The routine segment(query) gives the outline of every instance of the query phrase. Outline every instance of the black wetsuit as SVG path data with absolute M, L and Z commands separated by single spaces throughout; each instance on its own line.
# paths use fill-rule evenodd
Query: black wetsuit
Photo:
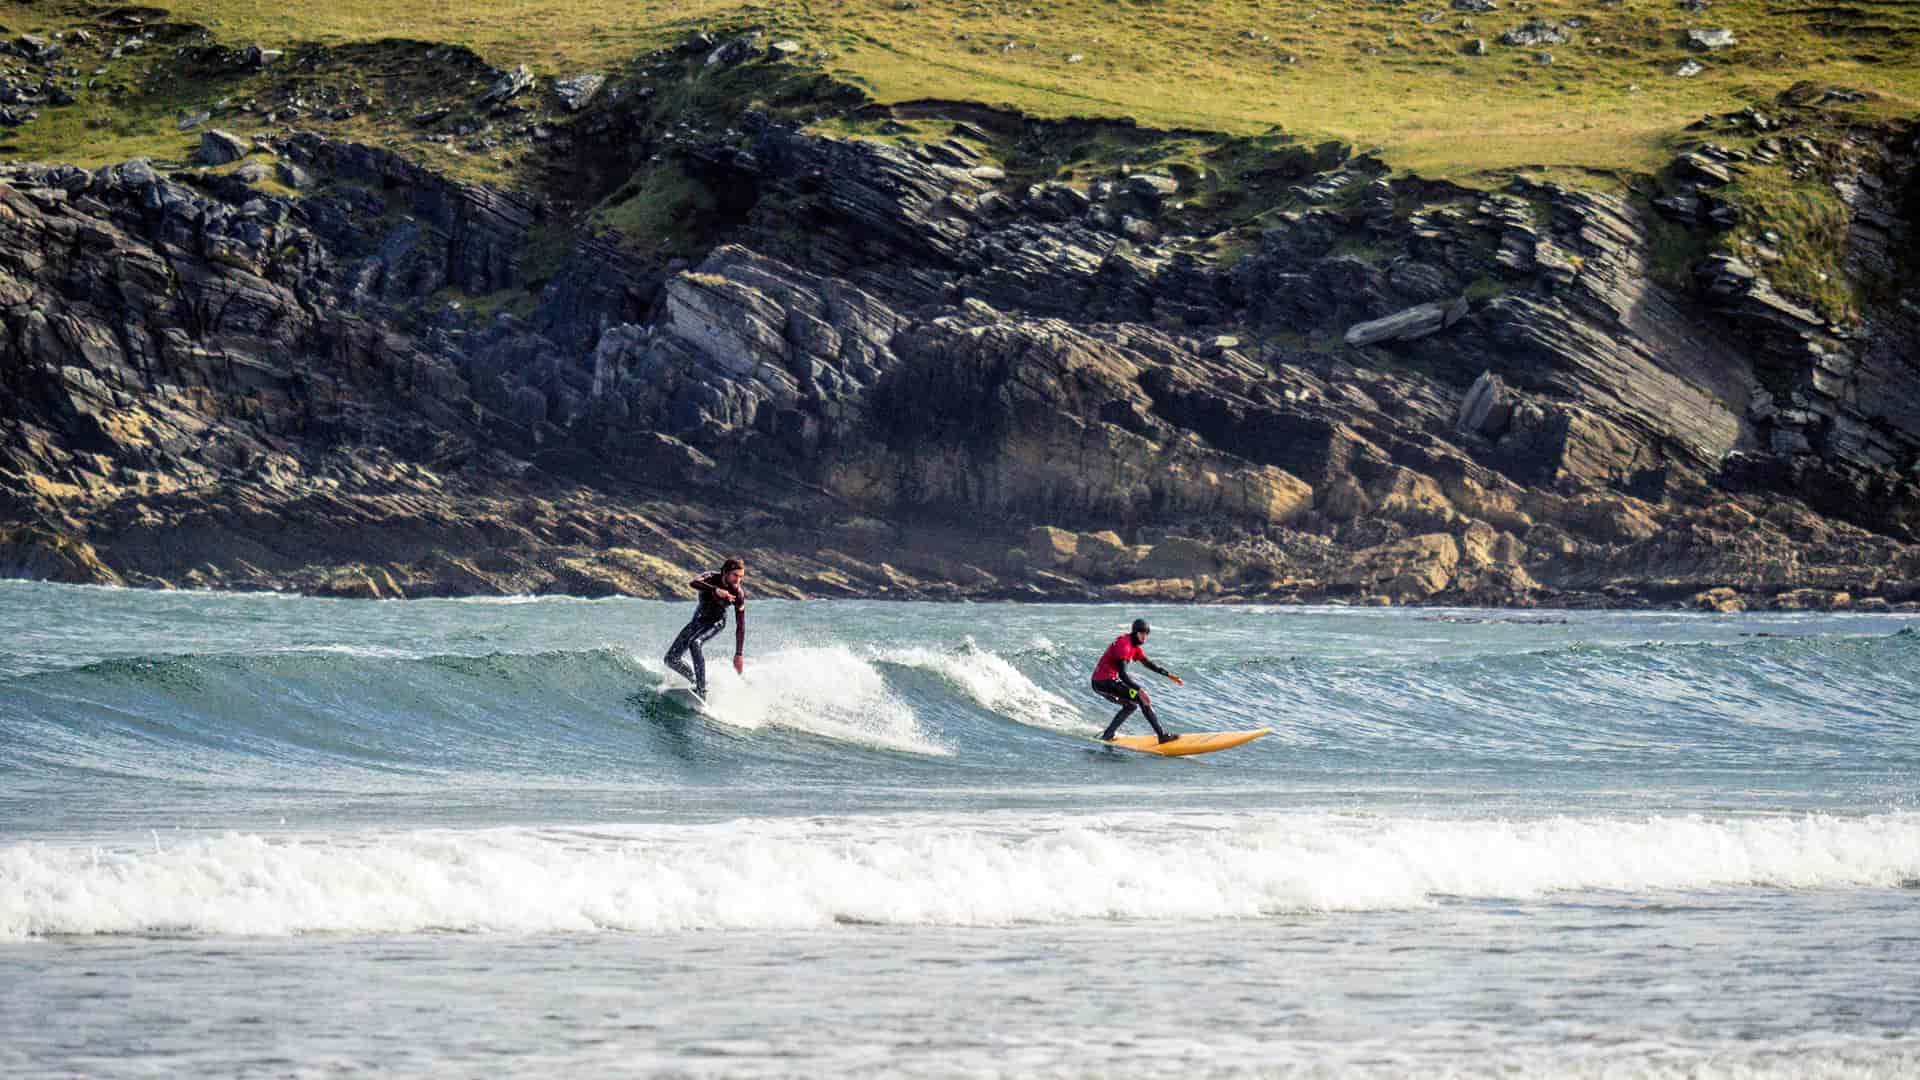
M 730 603 L 735 612 L 736 634 L 736 656 L 743 654 L 745 629 L 744 592 L 739 586 L 726 587 L 721 574 L 716 572 L 695 580 L 691 584 L 699 593 L 699 602 L 695 615 L 676 637 L 665 657 L 665 664 L 695 684 L 694 692 L 704 698 L 707 690 L 706 670 L 702 646 L 724 627 L 729 603 L 716 596 L 716 590 L 727 589 L 736 598 Z M 692 667 L 683 660 L 683 654 L 691 654 Z

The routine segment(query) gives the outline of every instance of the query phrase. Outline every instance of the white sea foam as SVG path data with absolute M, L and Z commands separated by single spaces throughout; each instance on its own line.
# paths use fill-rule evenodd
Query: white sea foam
M 1661 892 L 1737 888 L 1887 888 L 1920 879 L 1920 813 L 1859 818 L 1557 818 L 1525 822 L 1361 818 L 1321 814 L 1106 815 L 1102 816 L 908 815 L 881 818 L 747 820 L 708 826 L 393 832 L 284 837 L 232 834 L 179 841 L 158 838 L 112 850 L 30 843 L 0 849 L 0 937 L 166 931 L 265 935 L 463 930 L 513 932 L 811 928 L 843 923 L 964 926 L 1136 918 L 1198 920 L 1310 911 L 1414 908 L 1448 897 L 1528 899 L 1563 891 Z
M 723 724 L 750 732 L 771 726 L 870 747 L 946 757 L 954 752 L 925 732 L 910 706 L 891 692 L 875 665 L 841 645 L 784 649 L 752 657 L 744 677 L 736 676 L 724 650 L 709 650 L 707 715 Z M 680 684 L 657 659 L 639 660 L 640 665 Z
M 970 640 L 962 650 L 938 650 L 922 647 L 881 651 L 878 655 L 883 662 L 937 673 L 982 707 L 1025 724 L 1060 731 L 1087 733 L 1094 725 L 1064 698 L 1038 686 L 1009 662 L 989 651 L 980 650 Z

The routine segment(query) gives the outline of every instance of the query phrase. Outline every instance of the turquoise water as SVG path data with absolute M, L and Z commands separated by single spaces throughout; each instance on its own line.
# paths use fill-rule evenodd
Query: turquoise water
M 668 705 L 662 652 L 692 605 L 616 600 L 370 602 L 90 589 L 0 582 L 0 690 L 0 1032 L 0 1071 L 11 1076 L 328 1073 L 573 1075 L 582 1069 L 713 1075 L 1253 1074 L 1904 1075 L 1920 1060 L 1920 624 L 1906 617 L 754 602 L 745 680 L 720 669 L 708 715 Z M 1187 686 L 1145 678 L 1174 730 L 1275 729 L 1259 743 L 1204 758 L 1164 761 L 1092 744 L 1110 709 L 1084 689 L 1095 657 L 1137 613 L 1156 624 L 1148 651 Z

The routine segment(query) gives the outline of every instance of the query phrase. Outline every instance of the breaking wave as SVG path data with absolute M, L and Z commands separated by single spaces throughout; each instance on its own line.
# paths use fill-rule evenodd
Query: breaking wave
M 845 923 L 911 926 L 976 926 L 1120 919 L 1213 920 L 1303 912 L 1412 908 L 1463 898 L 1526 898 L 1587 889 L 1633 894 L 1748 888 L 1914 887 L 1920 880 L 1920 813 L 1856 817 L 1556 817 L 1527 821 L 1378 818 L 1319 813 L 1239 815 L 1121 813 L 1101 816 L 915 815 L 842 819 L 750 819 L 709 825 L 394 831 L 274 836 L 236 833 L 115 847 L 22 844 L 0 849 L 0 937 L 158 933 L 280 935 L 319 933 L 668 931 L 813 928 Z

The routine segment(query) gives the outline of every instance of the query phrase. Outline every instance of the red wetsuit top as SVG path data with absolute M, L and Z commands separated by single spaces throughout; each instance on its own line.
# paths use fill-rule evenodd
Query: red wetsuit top
M 1119 663 L 1145 660 L 1145 654 L 1133 641 L 1130 633 L 1118 636 L 1102 655 L 1092 675 L 1094 681 L 1123 679 Z

